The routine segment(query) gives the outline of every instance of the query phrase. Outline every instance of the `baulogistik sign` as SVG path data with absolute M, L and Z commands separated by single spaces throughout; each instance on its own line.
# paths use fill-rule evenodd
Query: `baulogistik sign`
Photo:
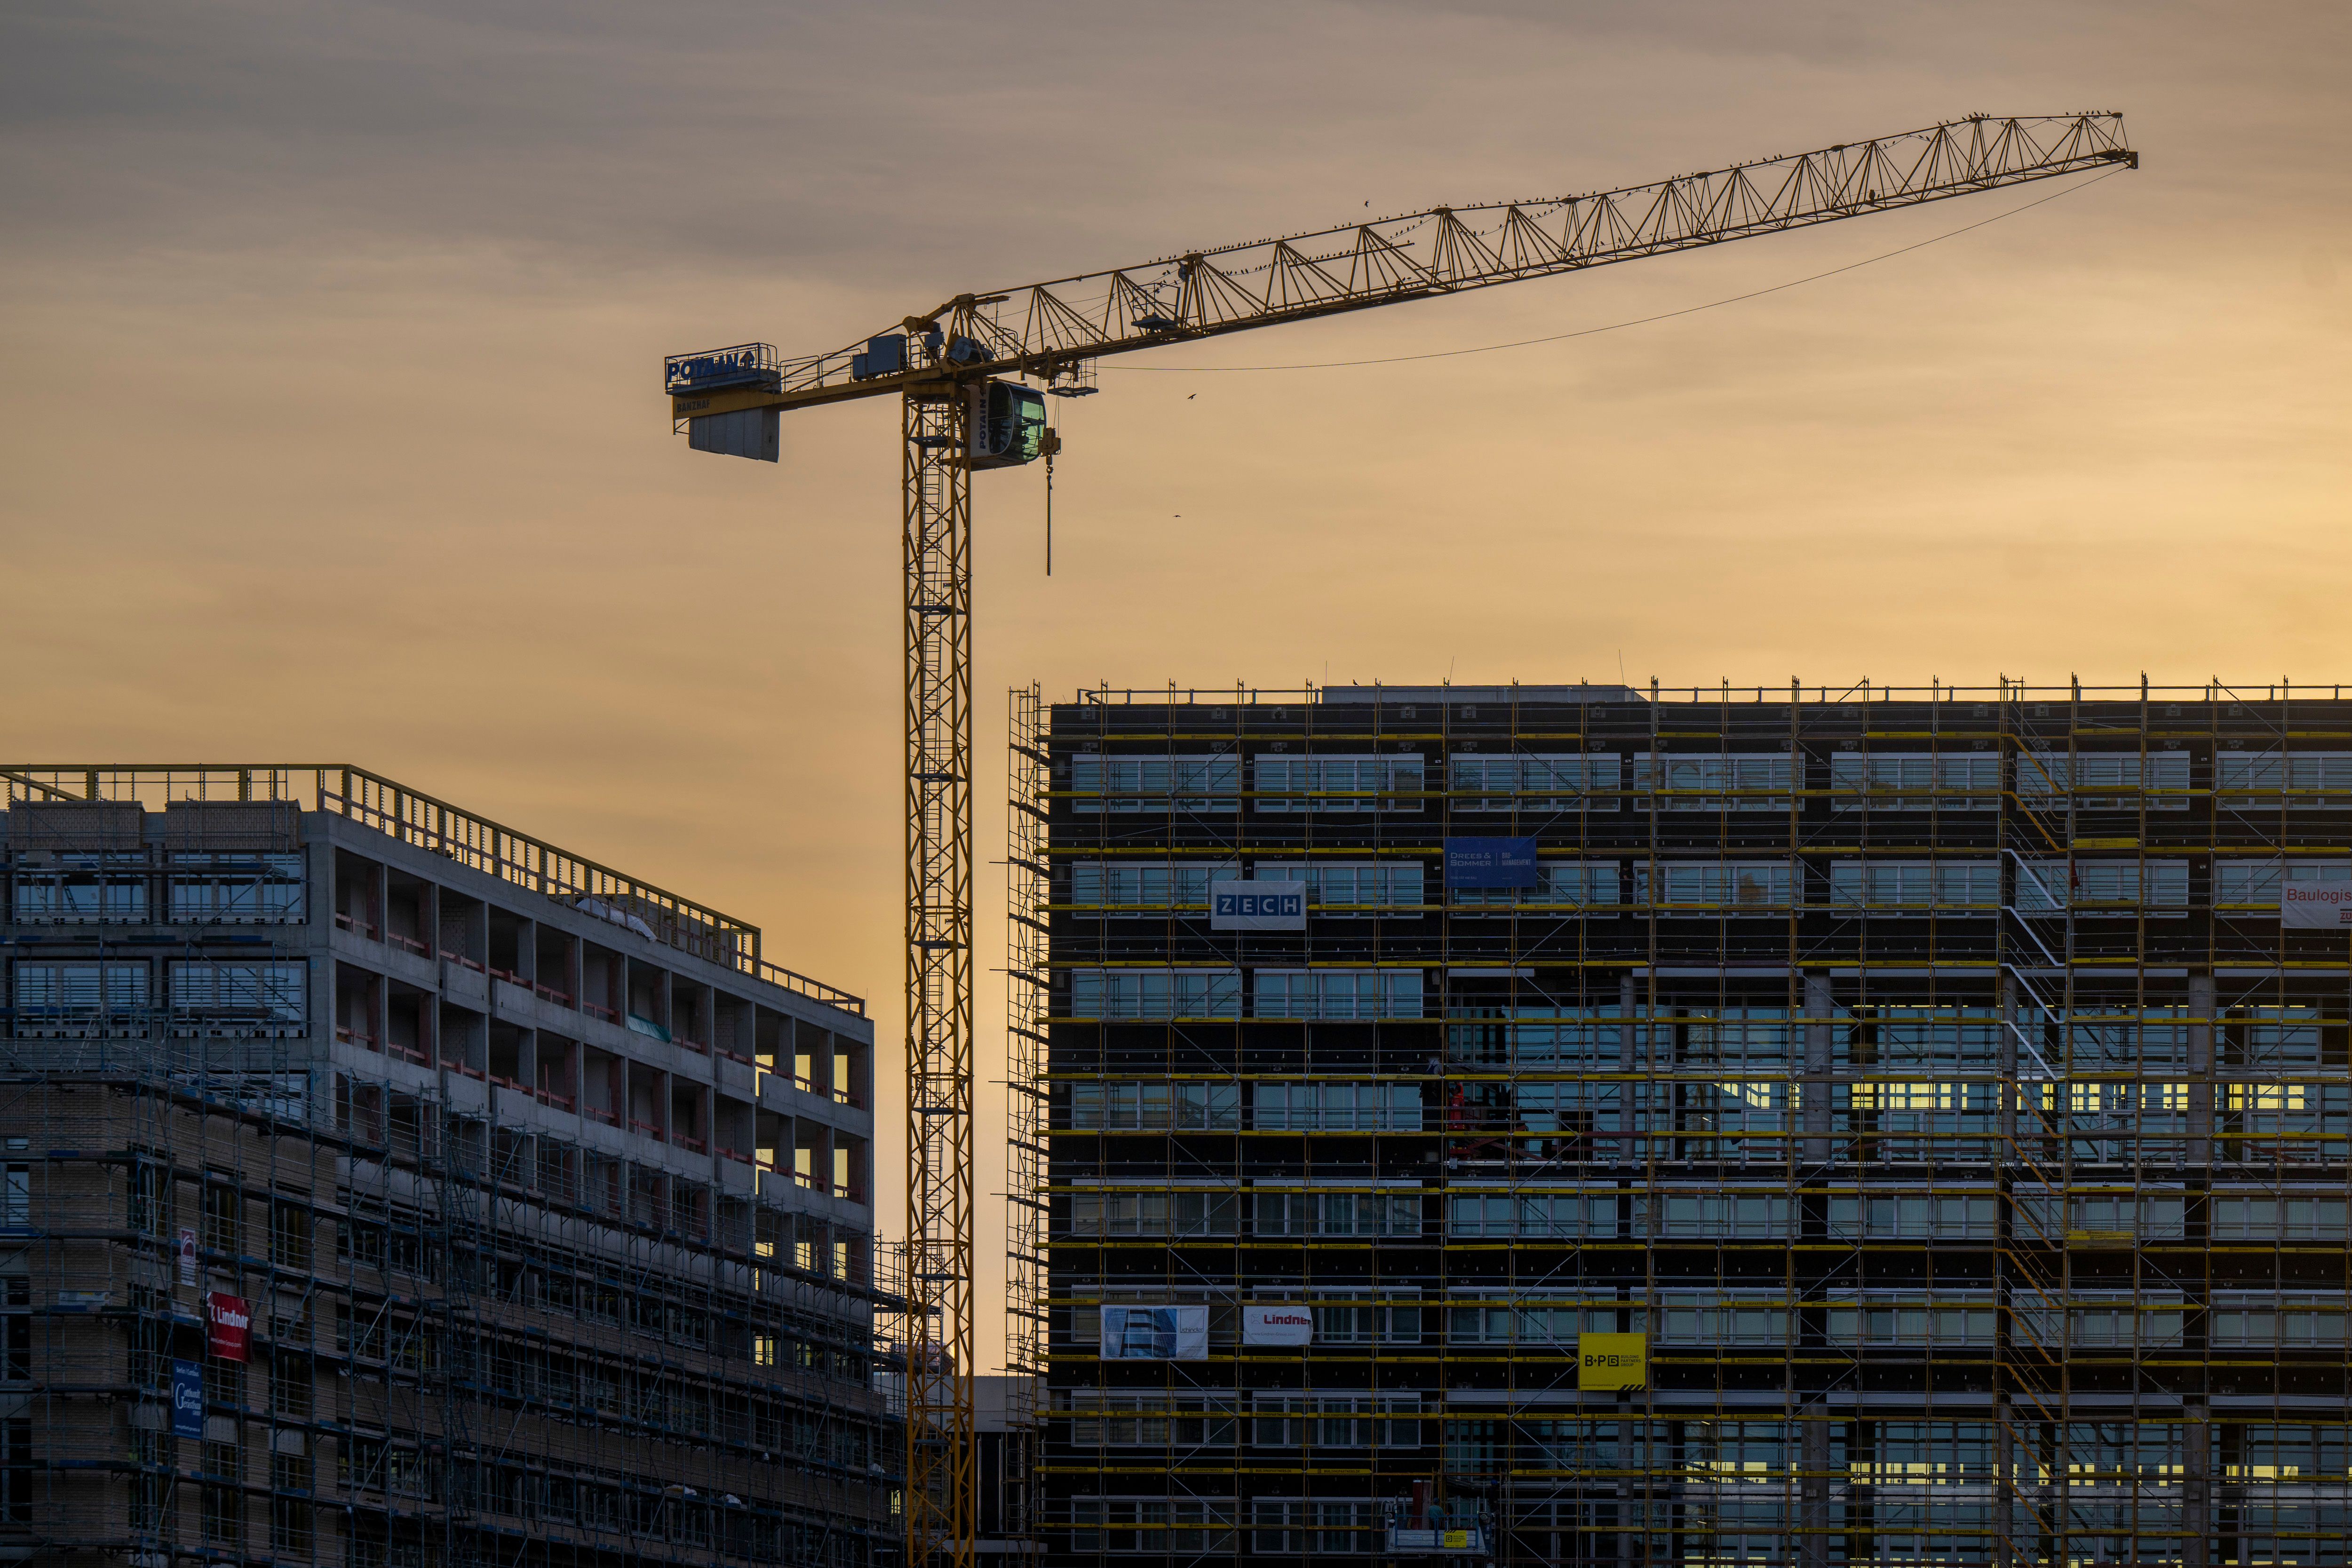
M 1216 881 L 1210 883 L 1212 926 L 1213 931 L 1301 931 L 1305 930 L 1306 884 L 1298 881 Z
M 2279 883 L 2282 927 L 2295 929 L 2336 929 L 2352 927 L 2352 882 L 2315 883 L 2283 880 Z

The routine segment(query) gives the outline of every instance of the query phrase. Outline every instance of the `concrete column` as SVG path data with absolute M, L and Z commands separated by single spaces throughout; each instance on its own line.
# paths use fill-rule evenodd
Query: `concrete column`
M 1831 1160 L 1832 1092 L 1835 1036 L 1832 987 L 1827 974 L 1809 973 L 1803 979 L 1803 1009 L 1805 1016 L 1800 1112 L 1803 1132 L 1802 1157 L 1808 1163 L 1822 1164 Z
M 1827 1568 L 1830 1559 L 1831 1428 L 1826 1419 L 1808 1419 L 1801 1422 L 1800 1455 L 1802 1476 L 1801 1487 L 1800 1522 L 1802 1531 L 1798 1547 L 1802 1568 Z
M 2212 1162 L 2215 1031 L 2210 1022 L 2216 1008 L 2216 985 L 2212 975 L 2190 976 L 2188 982 L 2188 1009 L 2194 1021 L 2187 1030 L 2189 1121 L 2187 1163 L 2193 1167 L 2210 1167 Z
M 1639 1057 L 1633 1044 L 1645 1034 L 1630 1023 L 1625 1023 L 1618 1033 L 1618 1064 L 1627 1072 L 1639 1072 Z M 1618 977 L 1618 1018 L 1633 1019 L 1633 1012 L 1642 1002 L 1642 994 L 1633 982 L 1633 974 Z
M 2210 1421 L 2192 1418 L 2186 1423 L 2184 1432 L 2183 1528 L 2189 1535 L 2184 1556 L 2184 1568 L 2206 1568 L 2211 1560 L 2209 1543 L 2211 1519 L 2210 1498 L 2212 1470 L 2211 1427 Z M 2201 1415 L 2192 1403 L 2191 1415 Z
M 2019 1070 L 2021 1058 L 2015 1032 L 2018 1017 L 2018 991 L 2014 979 L 2004 975 L 2000 982 L 1999 1010 L 2001 1025 L 1997 1033 L 1998 1069 L 2002 1084 L 2002 1100 L 2000 1111 L 2000 1128 L 2007 1157 L 2013 1157 L 2017 1134 L 2017 1102 L 2021 1090 Z

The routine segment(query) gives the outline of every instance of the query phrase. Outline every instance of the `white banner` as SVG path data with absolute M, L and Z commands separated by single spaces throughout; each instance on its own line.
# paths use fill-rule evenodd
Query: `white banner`
M 2281 926 L 2293 929 L 2337 929 L 2352 926 L 2352 883 L 2336 882 L 2320 884 L 2281 879 Z
M 1205 1361 L 1208 1355 L 1208 1309 L 1204 1306 L 1106 1306 L 1101 1309 L 1101 1360 Z
M 1311 1309 L 1303 1305 L 1281 1304 L 1251 1304 L 1242 1307 L 1243 1341 L 1245 1345 L 1289 1346 L 1305 1347 L 1313 1343 L 1313 1323 Z
M 1214 881 L 1209 885 L 1213 931 L 1303 931 L 1306 926 L 1306 885 L 1299 881 Z

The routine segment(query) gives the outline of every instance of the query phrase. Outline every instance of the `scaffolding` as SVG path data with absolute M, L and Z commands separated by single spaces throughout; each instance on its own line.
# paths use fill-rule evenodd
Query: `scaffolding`
M 387 919 L 382 866 L 327 829 L 335 816 L 554 901 L 579 917 L 847 1013 L 856 998 L 764 963 L 754 929 L 354 769 L 6 769 L 6 1010 L 0 1036 L 0 1258 L 9 1345 L 0 1437 L 0 1550 L 45 1561 L 75 1552 L 152 1568 L 175 1559 L 413 1568 L 778 1562 L 849 1568 L 896 1562 L 898 1438 L 877 1379 L 897 1363 L 874 1324 L 903 1308 L 897 1257 L 801 1194 L 850 1196 L 766 1106 L 849 1095 L 833 1071 L 742 1015 L 617 999 L 635 1030 L 726 1063 L 714 1080 L 751 1086 L 761 1127 L 665 1124 L 642 1160 L 617 1136 L 596 1137 L 581 1084 L 518 1067 L 511 1043 L 456 1005 L 404 1039 L 364 963 L 486 1000 L 495 984 L 588 1016 L 583 986 L 486 945 L 491 910 L 476 900 L 466 921 Z M 667 1148 L 708 1152 L 701 1184 Z
M 2347 1237 L 2352 1234 L 2352 932 L 2289 926 L 2281 903 L 2352 896 L 2352 705 L 2332 688 L 2042 689 L 2004 679 L 1995 689 L 1458 688 L 1082 692 L 1065 704 L 1013 694 L 1013 1061 L 1047 1124 L 1015 1126 L 1014 1321 L 1045 1327 L 1013 1363 L 1044 1365 L 1035 1529 L 1055 1561 L 1298 1553 L 1395 1561 L 1477 1549 L 1522 1563 L 2336 1564 L 2347 1550 Z M 1216 930 L 1207 889 L 1223 879 L 1305 885 L 1308 917 L 1297 931 Z M 1197 1308 L 1202 1343 L 1128 1342 L 1139 1308 Z M 1311 1344 L 1277 1346 L 1243 1323 L 1267 1304 L 1312 1317 Z M 1446 871 L 1500 839 L 1528 863 L 1481 888 Z

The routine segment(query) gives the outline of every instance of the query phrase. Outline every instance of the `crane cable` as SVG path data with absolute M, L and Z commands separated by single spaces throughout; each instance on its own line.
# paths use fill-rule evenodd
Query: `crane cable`
M 2002 213 L 1913 244 L 1811 275 L 1698 305 L 1604 325 L 1529 339 L 1465 348 L 1359 360 L 1287 364 L 1193 366 L 1113 364 L 1100 366 L 1102 371 L 1171 374 L 1244 373 L 1363 367 L 1463 356 L 1549 343 L 1607 332 L 1697 313 L 1776 293 L 1870 266 L 1968 233 L 2081 191 L 2125 171 L 2118 168 Z

